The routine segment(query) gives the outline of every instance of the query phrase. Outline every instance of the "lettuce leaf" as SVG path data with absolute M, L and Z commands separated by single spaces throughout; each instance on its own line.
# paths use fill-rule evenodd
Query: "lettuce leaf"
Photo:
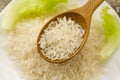
M 103 48 L 101 52 L 100 53 L 100 59 L 105 60 L 109 58 L 118 46 L 120 42 L 120 24 L 118 20 L 112 15 L 108 13 L 109 7 L 104 7 L 101 12 L 100 15 L 103 21 L 103 24 L 102 24 L 106 38 L 107 39 L 106 43 Z
M 15 26 L 15 25 L 17 22 L 26 18 L 31 18 L 39 16 L 44 16 L 49 15 L 56 10 L 55 8 L 58 4 L 62 3 L 66 3 L 68 1 L 66 0 L 14 0 L 10 6 L 8 7 L 3 16 L 3 19 L 1 27 L 4 29 L 8 30 L 12 30 Z

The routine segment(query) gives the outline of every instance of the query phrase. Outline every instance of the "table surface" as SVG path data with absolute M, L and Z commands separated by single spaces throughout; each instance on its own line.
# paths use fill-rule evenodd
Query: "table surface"
M 119 15 L 120 17 L 120 0 L 104 0 L 106 1 L 114 8 Z M 0 13 L 4 8 L 4 7 L 12 0 L 0 0 Z

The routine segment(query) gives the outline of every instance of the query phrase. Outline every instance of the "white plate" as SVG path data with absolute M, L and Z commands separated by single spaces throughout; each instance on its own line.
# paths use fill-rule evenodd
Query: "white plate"
M 5 50 L 4 49 L 0 43 L 0 80 L 22 80 L 18 74 L 16 69 L 15 71 L 15 69 L 11 64 L 11 62 L 7 56 L 7 54 Z M 105 74 L 100 76 L 100 80 L 120 80 L 120 57 L 119 59 L 120 53 L 120 46 L 115 52 L 113 56 L 112 57 L 105 66 L 104 69 L 106 72 Z M 94 14 L 94 17 L 97 17 L 98 14 L 100 9 L 104 6 L 109 6 L 111 9 L 110 12 L 113 16 L 114 15 L 120 22 L 120 19 L 116 12 L 112 9 L 109 4 L 108 5 L 105 1 L 97 10 Z M 4 14 L 4 12 L 9 6 L 12 2 L 0 13 L 0 24 L 2 21 L 2 14 Z M 76 1 L 82 2 L 84 4 L 86 0 L 81 0 L 83 1 L 77 0 Z M 0 39 L 2 35 L 0 33 Z M 70 0 L 72 1 L 74 0 Z

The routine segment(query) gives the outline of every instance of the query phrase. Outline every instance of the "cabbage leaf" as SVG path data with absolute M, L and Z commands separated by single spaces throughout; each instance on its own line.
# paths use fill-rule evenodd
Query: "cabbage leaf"
M 103 24 L 102 24 L 106 38 L 106 42 L 104 46 L 103 47 L 103 48 L 100 53 L 100 59 L 105 60 L 109 58 L 118 46 L 120 42 L 120 23 L 114 16 L 109 13 L 108 14 L 109 8 L 110 7 L 104 7 L 100 13 L 101 19 L 102 17 Z
M 11 4 L 5 11 L 3 17 L 3 19 L 1 27 L 4 29 L 8 30 L 12 30 L 14 27 L 16 23 L 17 22 L 26 18 L 30 18 L 40 16 L 44 16 L 49 15 L 55 11 L 57 9 L 55 8 L 58 4 L 62 3 L 66 3 L 68 1 L 66 0 L 14 0 L 14 2 L 13 0 Z

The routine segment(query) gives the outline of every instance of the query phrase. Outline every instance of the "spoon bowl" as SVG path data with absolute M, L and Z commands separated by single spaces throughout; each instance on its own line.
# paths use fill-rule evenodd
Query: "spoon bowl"
M 103 1 L 104 0 L 89 0 L 84 6 L 79 8 L 68 11 L 58 15 L 53 18 L 45 24 L 40 32 L 37 40 L 37 44 L 38 50 L 42 58 L 49 62 L 54 63 L 61 63 L 69 60 L 79 53 L 84 46 L 87 40 L 90 28 L 91 19 L 92 15 L 95 10 Z M 68 18 L 66 19 L 70 18 L 80 25 L 81 25 L 81 26 L 84 30 L 85 31 L 84 34 L 82 43 L 80 45 L 76 51 L 73 52 L 75 53 L 73 53 L 68 57 L 70 58 L 58 60 L 52 60 L 47 57 L 42 53 L 39 42 L 41 38 L 41 36 L 44 32 L 44 31 L 52 21 L 57 21 L 57 18 L 62 18 L 64 17 Z
M 63 13 L 53 18 L 47 23 L 45 24 L 40 33 L 38 37 L 37 44 L 38 50 L 42 58 L 43 58 L 49 62 L 57 63 L 61 63 L 66 61 L 72 58 L 81 50 L 85 43 L 87 39 L 86 39 L 88 36 L 89 31 L 86 24 L 87 24 L 85 19 L 83 18 L 85 17 L 83 17 L 77 13 L 73 12 L 65 12 L 67 13 Z M 39 44 L 38 44 L 40 40 L 41 36 L 44 32 L 44 31 L 48 26 L 51 22 L 52 21 L 57 21 L 57 18 L 63 18 L 65 16 L 67 19 L 70 18 L 73 20 L 76 20 L 74 21 L 80 24 L 78 25 L 82 25 L 81 26 L 85 31 L 85 33 L 83 37 L 83 40 L 78 49 L 73 53 L 71 54 L 73 55 L 69 55 L 71 56 L 67 59 L 61 60 L 52 60 L 47 57 L 44 55 L 43 55 Z

